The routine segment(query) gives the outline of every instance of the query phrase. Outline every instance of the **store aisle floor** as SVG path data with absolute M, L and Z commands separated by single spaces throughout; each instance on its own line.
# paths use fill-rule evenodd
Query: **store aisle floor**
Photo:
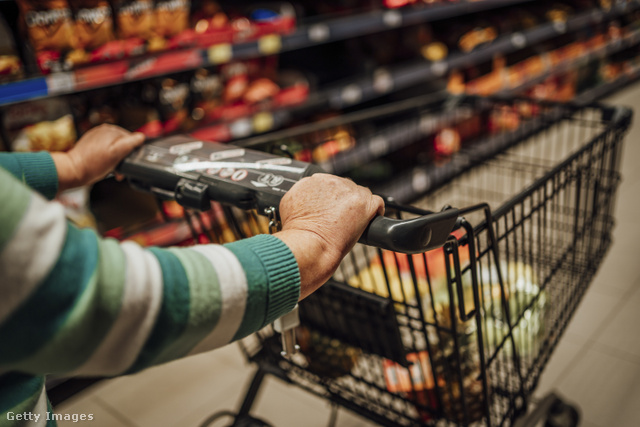
M 640 83 L 611 98 L 607 102 L 633 107 L 636 112 L 635 124 L 626 138 L 622 168 L 623 179 L 617 202 L 617 224 L 614 234 L 614 243 L 543 375 L 537 393 L 538 397 L 553 389 L 581 408 L 584 427 L 635 427 L 640 424 L 640 312 L 640 198 Z M 148 370 L 138 374 L 103 382 L 57 408 L 60 413 L 93 413 L 94 420 L 86 424 L 94 427 L 196 427 L 211 414 L 219 410 L 236 410 L 243 396 L 243 391 L 255 368 L 246 364 L 237 344 L 222 349 Z M 273 379 L 267 379 L 253 411 L 254 415 L 265 419 L 276 427 L 326 426 L 330 417 L 330 407 L 327 402 L 295 387 Z M 338 427 L 368 426 L 373 424 L 346 410 L 341 409 L 336 423 Z M 78 426 L 83 423 L 61 422 L 60 427 Z

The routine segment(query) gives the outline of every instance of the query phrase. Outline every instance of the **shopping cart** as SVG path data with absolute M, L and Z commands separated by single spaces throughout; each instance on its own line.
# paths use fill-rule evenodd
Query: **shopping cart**
M 249 413 L 265 375 L 270 374 L 385 426 L 437 425 L 511 425 L 525 414 L 542 372 L 611 243 L 611 233 L 623 137 L 632 119 L 630 110 L 597 105 L 586 107 L 543 103 L 526 100 L 492 100 L 471 98 L 458 101 L 455 106 L 517 117 L 517 126 L 509 125 L 468 146 L 449 160 L 442 183 L 408 206 L 387 201 L 387 215 L 398 219 L 447 218 L 432 229 L 434 236 L 444 228 L 446 234 L 420 250 L 410 243 L 394 248 L 357 244 L 327 284 L 300 303 L 300 326 L 296 331 L 301 352 L 283 357 L 279 335 L 270 326 L 246 339 L 242 345 L 249 359 L 259 366 L 233 425 L 268 425 Z M 260 218 L 264 205 L 257 212 L 213 204 L 223 228 L 237 238 L 270 231 L 268 222 Z M 222 234 L 210 238 L 218 242 L 226 241 Z M 213 415 L 204 425 L 229 412 Z

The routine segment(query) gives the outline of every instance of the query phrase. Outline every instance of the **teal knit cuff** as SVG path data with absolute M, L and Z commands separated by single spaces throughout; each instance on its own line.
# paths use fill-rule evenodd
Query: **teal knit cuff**
M 21 176 L 16 176 L 31 188 L 39 192 L 49 200 L 53 199 L 56 195 L 58 191 L 58 177 L 56 168 L 50 153 L 46 151 L 39 152 L 17 153 L 11 153 L 16 162 L 19 167 Z
M 225 245 L 239 260 L 245 272 L 249 289 L 248 299 L 244 317 L 240 328 L 234 339 L 239 339 L 262 328 L 281 316 L 291 311 L 296 305 L 300 295 L 300 275 L 297 263 L 293 254 L 287 245 L 276 237 L 269 235 L 261 235 Z

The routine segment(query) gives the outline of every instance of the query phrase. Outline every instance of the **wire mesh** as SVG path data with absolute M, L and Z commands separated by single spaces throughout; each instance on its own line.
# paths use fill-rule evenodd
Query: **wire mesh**
M 526 410 L 526 401 L 535 388 L 543 369 L 588 286 L 610 244 L 622 141 L 631 114 L 600 106 L 581 108 L 521 101 L 474 101 L 470 105 L 493 114 L 508 110 L 519 114 L 518 126 L 487 136 L 485 143 L 500 149 L 495 152 L 479 145 L 465 152 L 464 166 L 444 184 L 415 200 L 412 208 L 388 204 L 387 213 L 404 219 L 450 205 L 463 208 L 464 217 L 443 248 L 412 256 L 359 245 L 344 259 L 332 281 L 299 305 L 302 325 L 297 334 L 303 352 L 287 360 L 280 356 L 280 344 L 269 327 L 254 336 L 247 350 L 252 360 L 290 382 L 385 425 L 508 425 Z M 266 222 L 255 214 L 218 206 L 230 238 L 241 238 L 267 231 Z M 224 232 L 217 232 L 215 239 L 225 241 Z

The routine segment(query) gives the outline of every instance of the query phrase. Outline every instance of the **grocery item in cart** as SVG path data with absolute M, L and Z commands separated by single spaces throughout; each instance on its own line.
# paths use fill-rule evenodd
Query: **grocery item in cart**
M 383 366 L 386 385 L 389 392 L 398 393 L 410 402 L 414 403 L 423 422 L 433 419 L 433 413 L 441 408 L 436 397 L 439 391 L 444 417 L 452 421 L 464 422 L 464 407 L 466 407 L 470 421 L 480 420 L 484 416 L 483 387 L 480 374 L 481 366 L 478 356 L 477 333 L 474 320 L 463 322 L 456 320 L 455 333 L 451 320 L 449 303 L 438 306 L 436 317 L 441 329 L 437 332 L 430 330 L 431 352 L 425 351 L 407 354 L 408 369 L 397 363 L 384 359 Z M 439 388 L 436 392 L 436 383 Z
M 302 326 L 296 329 L 296 334 L 301 352 L 306 360 L 308 370 L 323 377 L 333 379 L 341 377 L 348 374 L 355 366 L 362 351 L 354 347 L 344 344 L 337 339 L 329 337 L 307 327 Z
M 531 266 L 521 262 L 513 262 L 503 265 L 501 273 L 504 280 L 506 300 L 509 306 L 509 314 L 513 327 L 513 336 L 519 357 L 527 357 L 535 355 L 538 351 L 547 331 L 546 317 L 549 304 L 547 292 L 539 287 L 537 277 Z M 490 349 L 494 349 L 504 341 L 509 331 L 506 314 L 502 304 L 497 272 L 493 271 L 483 271 L 481 281 L 484 285 L 483 308 L 486 314 L 486 320 L 484 334 L 485 345 Z M 507 345 L 505 349 L 506 354 L 512 356 L 512 347 Z

